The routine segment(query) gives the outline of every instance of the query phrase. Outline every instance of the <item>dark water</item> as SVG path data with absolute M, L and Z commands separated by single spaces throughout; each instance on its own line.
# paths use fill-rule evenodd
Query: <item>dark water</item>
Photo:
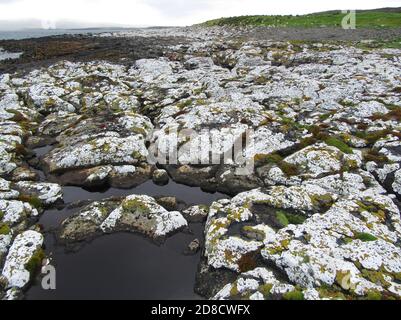
M 31 29 L 12 31 L 0 31 L 0 40 L 17 40 L 31 38 L 37 38 L 49 36 L 65 35 L 86 34 L 97 34 L 107 32 L 116 32 L 130 29 L 112 28 L 97 28 L 95 29 Z
M 52 258 L 52 264 L 56 267 L 57 277 L 57 289 L 53 291 L 46 291 L 41 288 L 40 280 L 33 284 L 26 293 L 26 299 L 30 300 L 51 299 L 158 299 L 166 300 L 177 299 L 201 299 L 194 292 L 195 277 L 200 257 L 199 253 L 193 256 L 184 256 L 183 252 L 191 241 L 197 238 L 203 240 L 203 224 L 190 224 L 191 233 L 179 233 L 170 238 L 161 246 L 157 246 L 149 240 L 137 234 L 119 233 L 100 237 L 89 243 L 76 253 L 66 252 L 65 248 L 56 243 L 54 235 L 51 231 L 57 229 L 62 221 L 79 210 L 79 208 L 71 209 L 66 208 L 61 210 L 48 210 L 42 216 L 39 222 L 45 229 L 45 243 L 46 251 Z M 193 188 L 177 184 L 173 182 L 166 186 L 157 186 L 150 181 L 132 190 L 110 189 L 104 192 L 91 192 L 75 187 L 64 187 L 64 198 L 66 203 L 82 200 L 99 200 L 114 196 L 124 196 L 132 194 L 144 194 L 152 196 L 175 196 L 189 204 L 210 204 L 217 199 L 226 198 L 224 194 L 212 194 L 204 192 L 199 188 Z

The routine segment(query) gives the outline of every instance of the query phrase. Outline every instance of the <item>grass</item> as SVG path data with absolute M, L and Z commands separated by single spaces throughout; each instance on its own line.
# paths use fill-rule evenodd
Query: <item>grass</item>
M 369 242 L 379 240 L 376 237 L 368 233 L 358 233 L 355 237 L 360 240 L 364 242 Z
M 338 11 L 334 12 L 327 12 L 295 16 L 289 15 L 280 16 L 266 15 L 244 16 L 224 18 L 217 19 L 208 21 L 202 24 L 204 26 L 263 26 L 307 28 L 308 27 L 340 27 L 343 19 L 345 15 Z M 357 11 L 356 16 L 356 20 L 357 28 L 390 28 L 401 27 L 401 13 L 397 12 L 363 11 Z
M 324 141 L 327 145 L 335 147 L 341 151 L 346 154 L 353 154 L 353 149 L 346 144 L 346 143 L 339 139 L 334 137 L 329 137 Z

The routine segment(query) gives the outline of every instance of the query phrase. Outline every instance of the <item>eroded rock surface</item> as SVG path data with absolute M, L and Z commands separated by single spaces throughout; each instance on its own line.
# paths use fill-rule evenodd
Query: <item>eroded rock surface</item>
M 235 37 L 240 34 L 235 29 L 190 29 L 173 29 L 140 31 L 149 42 L 153 37 L 188 36 L 186 43 L 167 47 L 164 57 L 111 63 L 103 61 L 79 62 L 63 61 L 30 72 L 0 75 L 0 267 L 3 275 L 0 288 L 0 298 L 16 299 L 32 277 L 28 268 L 42 259 L 42 236 L 32 225 L 44 210 L 62 202 L 62 186 L 81 186 L 88 190 L 112 187 L 133 188 L 151 179 L 163 185 L 169 180 L 231 195 L 232 199 L 219 200 L 210 206 L 197 205 L 183 209 L 168 199 L 157 199 L 144 195 L 133 195 L 120 199 L 106 199 L 89 203 L 60 225 L 60 238 L 68 243 L 81 242 L 102 234 L 126 231 L 139 233 L 158 242 L 186 228 L 189 222 L 207 221 L 196 291 L 206 297 L 218 299 L 388 299 L 401 297 L 401 250 L 400 246 L 401 154 L 400 129 L 401 109 L 401 51 L 397 49 L 363 49 L 336 42 L 279 42 L 255 38 L 246 42 Z M 199 239 L 190 246 L 190 252 L 196 252 L 204 240 Z M 119 34 L 128 40 L 133 34 Z M 179 148 L 176 154 L 170 152 L 171 147 Z M 238 142 L 249 142 L 235 149 Z M 103 41 L 113 35 L 101 35 Z

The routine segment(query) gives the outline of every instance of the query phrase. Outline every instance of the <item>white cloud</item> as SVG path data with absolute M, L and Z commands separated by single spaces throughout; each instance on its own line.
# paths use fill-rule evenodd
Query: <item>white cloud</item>
M 80 21 L 90 23 L 114 23 L 126 25 L 189 25 L 218 17 L 251 14 L 298 14 L 337 9 L 365 9 L 392 6 L 401 6 L 401 0 L 337 0 L 336 2 L 309 0 L 282 0 L 278 1 L 264 0 L 0 0 L 0 20 L 43 19 L 56 21 L 61 20 Z

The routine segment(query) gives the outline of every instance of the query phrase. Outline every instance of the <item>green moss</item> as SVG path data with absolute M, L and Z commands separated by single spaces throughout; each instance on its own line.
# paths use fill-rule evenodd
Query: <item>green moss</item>
M 283 161 L 278 164 L 279 168 L 289 177 L 298 175 L 299 173 L 298 167 L 296 165 L 288 163 L 288 162 Z
M 41 200 L 37 197 L 29 195 L 20 195 L 17 199 L 23 202 L 27 202 L 32 206 L 38 209 L 42 208 L 43 206 L 43 204 Z
M 382 300 L 382 296 L 381 292 L 377 291 L 371 291 L 366 295 L 366 299 L 369 300 Z
M 289 220 L 288 220 L 285 212 L 281 211 L 277 211 L 276 214 L 276 218 L 277 222 L 282 226 L 280 227 L 284 227 L 288 226 L 289 222 Z
M 354 239 L 347 237 L 345 237 L 341 240 L 343 240 L 345 244 L 347 244 L 351 243 Z
M 367 242 L 379 240 L 376 237 L 368 233 L 359 233 L 355 235 L 355 238 L 360 240 L 364 242 Z
M 311 195 L 309 196 L 313 205 L 319 207 L 323 209 L 329 208 L 331 207 L 333 203 L 333 199 L 330 194 L 323 194 L 321 195 Z
M 133 159 L 142 159 L 143 157 L 141 153 L 135 150 L 136 151 L 133 151 L 132 155 L 131 155 Z
M 378 164 L 382 164 L 389 163 L 389 161 L 388 157 L 382 154 L 376 150 L 372 149 L 366 151 L 363 155 L 366 162 L 372 161 L 377 163 Z
M 254 79 L 255 84 L 260 85 L 264 85 L 270 81 L 263 75 L 262 75 L 258 76 L 258 77 Z
M 355 137 L 356 136 L 359 138 L 364 139 L 367 143 L 371 145 L 375 143 L 379 140 L 393 133 L 392 131 L 388 129 L 384 129 L 384 130 L 375 131 L 373 132 L 359 131 L 355 133 Z
M 178 107 L 176 108 L 183 109 L 191 105 L 192 103 L 192 99 L 187 99 L 189 100 L 185 100 L 180 102 L 176 105 Z
M 299 149 L 303 149 L 316 143 L 317 141 L 318 140 L 314 137 L 305 137 L 307 138 L 303 138 L 300 142 L 299 145 Z
M 3 223 L 1 224 L 0 225 L 0 235 L 8 235 L 11 231 L 10 227 L 7 224 Z
M 102 149 L 103 152 L 107 153 L 109 152 L 111 147 L 110 146 L 108 143 L 104 143 L 106 144 L 103 144 Z
M 269 155 L 263 154 L 259 154 L 255 155 L 254 160 L 255 158 L 255 162 L 264 163 L 276 164 L 280 163 L 283 159 L 281 156 L 275 153 L 271 154 L 267 154 Z
M 348 154 L 352 154 L 353 153 L 353 149 L 346 144 L 346 143 L 341 140 L 334 137 L 330 137 L 326 139 L 324 141 L 327 145 L 335 147 L 344 153 Z
M 238 288 L 236 284 L 234 284 L 230 291 L 230 295 L 231 297 L 235 297 L 239 295 L 239 293 Z
M 34 253 L 30 260 L 26 263 L 25 268 L 25 269 L 29 271 L 31 275 L 31 277 L 35 276 L 42 264 L 42 262 L 45 257 L 45 252 L 40 248 Z
M 327 114 L 323 114 L 319 116 L 319 119 L 322 121 L 329 119 L 332 115 L 329 113 L 325 113 Z
M 341 292 L 337 290 L 336 290 L 329 286 L 324 284 L 325 285 L 323 285 L 317 289 L 319 293 L 319 297 L 322 298 L 327 298 L 337 300 L 345 300 L 346 298 L 346 296 Z
M 0 210 L 0 220 L 2 220 L 4 216 L 4 212 Z
M 283 295 L 283 299 L 286 300 L 304 300 L 304 296 L 303 292 L 297 289 L 296 290 L 286 293 Z
M 287 213 L 286 212 L 286 216 L 290 224 L 294 224 L 296 225 L 301 224 L 305 222 L 306 218 L 305 216 L 295 214 Z
M 384 277 L 383 272 L 381 271 L 375 271 L 363 269 L 361 271 L 363 277 L 373 283 L 381 286 L 386 287 L 390 286 L 390 283 L 385 280 Z
M 138 199 L 130 199 L 132 200 L 127 200 L 123 201 L 122 206 L 122 207 L 124 210 L 134 212 L 139 211 L 143 213 L 145 213 L 149 212 L 149 209 L 148 204 Z
M 263 284 L 265 285 L 261 285 L 258 289 L 259 292 L 263 294 L 264 298 L 267 299 L 269 298 L 271 294 L 270 295 L 271 290 L 273 287 L 273 285 L 271 284 Z

